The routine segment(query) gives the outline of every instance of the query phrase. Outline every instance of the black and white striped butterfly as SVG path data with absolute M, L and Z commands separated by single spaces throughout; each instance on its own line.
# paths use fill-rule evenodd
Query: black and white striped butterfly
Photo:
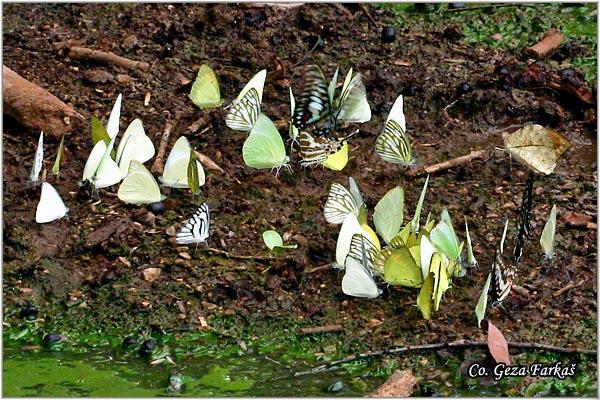
M 299 136 L 299 141 L 300 155 L 302 159 L 300 162 L 301 166 L 306 167 L 317 165 L 326 160 L 328 156 L 339 151 L 347 140 L 357 132 L 358 130 L 340 139 L 327 136 L 315 136 L 306 131 L 302 131 Z
M 364 204 L 362 197 L 358 191 L 357 186 L 355 190 L 352 186 L 350 191 L 342 185 L 338 183 L 332 183 L 324 208 L 324 216 L 327 222 L 333 224 L 342 224 L 346 218 L 347 215 L 351 213 L 358 217 L 361 208 Z M 356 191 L 356 195 L 352 193 Z
M 246 94 L 238 101 L 234 101 L 225 119 L 226 125 L 231 129 L 243 131 L 250 131 L 254 125 L 257 119 L 261 109 L 260 98 L 256 88 L 250 88 Z
M 317 132 L 322 131 L 331 131 L 335 126 L 335 122 L 332 115 L 332 111 L 331 99 L 328 92 L 328 88 L 322 71 L 317 65 L 310 65 L 306 67 L 304 77 L 300 91 L 301 94 L 298 102 L 293 109 L 292 123 L 294 127 L 301 131 L 305 130 L 309 125 L 317 124 L 318 127 Z
M 377 138 L 375 144 L 375 152 L 387 162 L 409 165 L 413 162 L 410 142 L 406 134 L 405 117 L 403 111 L 403 98 L 401 94 L 396 100 L 393 105 L 387 120 L 385 124 L 383 132 Z
M 497 250 L 492 269 L 493 276 L 492 285 L 492 306 L 495 307 L 499 306 L 504 301 L 511 291 L 514 279 L 516 275 L 516 267 L 503 261 L 502 254 Z
M 204 243 L 209 236 L 210 217 L 209 206 L 204 202 L 196 211 L 192 217 L 187 221 L 184 224 L 176 235 L 176 244 L 195 244 Z

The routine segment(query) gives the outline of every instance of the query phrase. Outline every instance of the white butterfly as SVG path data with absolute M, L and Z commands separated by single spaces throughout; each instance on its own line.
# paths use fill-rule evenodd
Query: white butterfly
M 114 137 L 118 134 L 119 130 L 120 115 L 122 99 L 122 94 L 119 94 L 114 104 L 110 114 L 108 120 L 106 127 L 106 130 L 110 138 Z
M 30 181 L 34 183 L 38 181 L 40 171 L 42 167 L 43 161 L 43 130 L 39 137 L 38 144 L 32 169 L 30 177 Z
M 366 97 L 366 89 L 362 80 L 362 75 L 359 73 L 353 74 L 352 67 L 347 74 L 343 85 L 340 97 L 337 99 L 335 117 L 336 121 L 341 121 L 359 123 L 368 122 L 371 118 L 371 110 Z M 337 81 L 337 77 L 333 78 Z
M 540 238 L 540 244 L 543 250 L 546 259 L 552 259 L 554 256 L 554 250 L 555 238 L 556 224 L 557 212 L 556 205 L 553 205 L 550 215 L 545 225 Z
M 189 220 L 185 222 L 185 223 L 176 235 L 176 244 L 195 244 L 204 243 L 209 236 L 210 216 L 209 208 L 207 204 L 203 203 Z
M 367 252 L 365 249 L 365 242 L 361 240 L 362 252 L 361 256 L 362 263 L 352 256 L 347 257 L 345 264 L 345 273 L 342 282 L 342 290 L 345 294 L 356 297 L 375 298 L 379 296 L 380 292 L 374 279 L 367 267 Z M 354 237 L 363 239 L 366 237 L 362 235 L 357 235 Z
M 144 204 L 148 204 L 161 201 L 165 198 L 161 194 L 158 184 L 153 176 L 143 164 L 136 160 L 132 160 L 130 163 L 128 174 L 121 184 L 117 193 L 119 199 L 125 202 L 137 205 Z
M 339 224 L 343 223 L 347 215 L 351 213 L 358 217 L 360 208 L 363 205 L 362 198 L 358 199 L 349 191 L 345 187 L 338 183 L 333 183 L 330 189 L 328 197 L 324 207 L 324 215 L 327 222 L 334 224 Z
M 166 161 L 162 175 L 159 179 L 163 186 L 178 188 L 187 188 L 189 187 L 187 174 L 189 161 L 190 161 L 190 154 L 192 150 L 191 146 L 188 140 L 185 136 L 181 136 L 174 145 Z M 197 160 L 195 160 L 199 181 L 199 187 L 205 184 L 205 173 L 201 163 Z
M 238 96 L 233 102 L 225 120 L 227 126 L 232 129 L 248 132 L 253 128 L 261 109 L 262 94 L 266 77 L 266 68 L 259 72 L 247 83 Z
M 37 223 L 47 223 L 62 218 L 69 210 L 64 204 L 60 196 L 54 187 L 50 184 L 46 182 L 42 182 L 42 184 L 40 200 L 37 206 L 35 219 Z
M 117 163 L 112 159 L 111 154 L 116 137 L 116 134 L 111 140 L 108 145 L 102 140 L 98 141 L 91 151 L 84 167 L 82 181 L 90 180 L 97 189 L 111 186 L 121 181 L 121 172 Z
M 394 103 L 385 124 L 383 132 L 377 138 L 375 144 L 375 152 L 386 161 L 392 163 L 398 163 L 404 165 L 411 165 L 413 161 L 410 142 L 406 134 L 406 126 L 405 117 L 403 111 L 403 97 L 401 94 Z
M 130 124 L 123 135 L 119 143 L 116 154 L 116 162 L 118 165 L 121 172 L 121 178 L 126 178 L 129 169 L 129 165 L 132 160 L 136 160 L 143 163 L 151 159 L 155 153 L 155 149 L 152 141 L 145 133 L 141 119 L 135 119 Z

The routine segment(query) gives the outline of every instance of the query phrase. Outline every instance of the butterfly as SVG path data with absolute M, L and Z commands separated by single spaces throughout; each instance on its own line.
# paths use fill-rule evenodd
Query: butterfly
M 176 244 L 195 244 L 204 243 L 209 236 L 210 217 L 209 206 L 204 202 L 196 211 L 192 217 L 184 223 L 182 227 L 176 235 Z
M 345 266 L 345 273 L 342 279 L 342 290 L 345 294 L 356 297 L 373 298 L 378 297 L 380 293 L 376 283 L 368 267 L 367 252 L 365 244 L 365 238 L 361 233 L 353 238 L 353 242 L 360 242 L 361 247 L 359 254 L 351 255 L 346 259 Z
M 244 161 L 249 167 L 260 169 L 274 168 L 278 170 L 282 167 L 290 168 L 288 164 L 289 158 L 286 154 L 284 143 L 280 134 L 273 122 L 265 115 L 260 113 L 249 135 L 243 144 L 242 153 Z
M 328 89 L 322 70 L 317 65 L 310 65 L 305 68 L 304 75 L 300 92 L 299 102 L 294 108 L 292 115 L 292 125 L 296 128 L 301 131 L 313 124 L 320 123 L 317 132 L 324 132 L 332 129 L 335 125 L 335 121 L 332 114 L 332 107 Z
M 353 237 L 354 239 L 356 235 L 363 235 L 368 238 L 367 241 L 367 251 L 369 251 L 369 256 L 372 260 L 374 254 L 378 252 L 380 246 L 378 242 L 373 242 L 373 240 L 377 240 L 375 235 L 368 225 L 364 224 L 361 225 L 357 217 L 352 213 L 346 214 L 346 216 L 341 226 L 336 245 L 336 260 L 333 264 L 335 268 L 343 269 L 347 257 L 351 250 Z M 358 249 L 356 247 L 353 254 L 357 254 Z M 355 242 L 354 247 L 359 246 Z
M 362 76 L 359 72 L 354 74 L 351 67 L 346 76 L 339 98 L 334 102 L 335 116 L 335 121 L 341 121 L 353 123 L 362 123 L 371 120 L 371 110 L 366 97 L 366 89 L 362 80 Z M 334 89 L 337 82 L 337 73 L 332 81 Z M 332 98 L 336 90 L 333 90 Z
M 82 181 L 90 181 L 94 186 L 97 189 L 111 186 L 121 181 L 122 177 L 122 174 L 118 164 L 112 159 L 111 154 L 114 147 L 116 136 L 116 134 L 110 141 L 108 145 L 102 140 L 98 141 L 94 146 L 85 164 L 83 174 Z
M 115 160 L 119 167 L 121 174 L 121 178 L 125 178 L 128 172 L 130 163 L 133 160 L 143 163 L 151 159 L 155 153 L 155 149 L 152 141 L 145 133 L 141 119 L 134 119 L 130 124 L 124 133 L 119 143 L 116 154 L 116 158 Z
M 379 244 L 374 242 L 371 238 L 369 234 L 363 234 L 368 232 L 365 229 L 365 233 L 355 234 L 352 238 L 348 254 L 349 257 L 362 260 L 363 264 L 370 273 L 377 273 L 380 271 L 375 268 L 375 259 L 380 251 Z
M 143 164 L 136 160 L 131 160 L 129 167 L 128 174 L 119 187 L 117 194 L 118 198 L 124 202 L 137 205 L 144 204 L 148 204 L 162 201 L 165 197 L 161 195 L 159 186 L 154 177 Z
M 508 226 L 508 221 L 506 221 L 499 248 L 496 252 L 494 261 L 492 265 L 492 306 L 495 307 L 500 306 L 502 302 L 510 293 L 513 283 L 514 278 L 516 275 L 516 266 L 504 262 L 503 257 L 503 248 Z
M 122 99 L 122 94 L 119 94 L 114 104 L 110 114 L 108 120 L 106 127 L 106 131 L 111 139 L 119 133 L 120 114 Z
M 503 138 L 505 146 L 512 156 L 513 156 L 536 172 L 548 175 L 553 172 L 557 161 L 561 156 L 571 145 L 570 141 L 558 132 L 546 128 L 540 125 L 535 124 L 526 126 L 512 133 L 504 133 Z
M 42 184 L 40 200 L 37 206 L 35 219 L 37 223 L 47 223 L 61 218 L 66 215 L 69 210 L 64 204 L 59 194 L 53 186 L 46 182 L 42 182 Z
M 342 185 L 338 183 L 332 183 L 324 208 L 324 216 L 327 222 L 333 224 L 342 224 L 348 214 L 353 214 L 358 218 L 361 207 L 365 204 L 359 192 L 352 193 Z
M 545 225 L 540 238 L 540 244 L 543 250 L 546 259 L 552 259 L 554 256 L 554 248 L 555 240 L 556 222 L 557 210 L 554 204 L 551 210 L 550 215 Z
M 223 103 L 223 99 L 221 98 L 218 80 L 213 70 L 207 65 L 203 63 L 200 68 L 191 89 L 189 96 L 193 103 L 200 108 L 211 108 L 218 107 Z
M 293 121 L 293 117 L 296 107 L 295 99 L 292 90 L 290 86 L 289 90 L 290 100 L 291 118 L 290 116 L 289 127 L 288 131 L 291 141 L 292 139 L 292 151 L 293 149 L 293 145 L 294 143 L 298 143 L 299 129 L 294 125 Z
M 357 130 L 340 139 L 331 137 L 328 135 L 314 136 L 306 131 L 300 132 L 299 139 L 300 155 L 302 159 L 300 163 L 303 168 L 320 164 L 329 160 L 330 164 L 336 168 L 342 169 L 347 162 L 347 146 L 346 149 L 346 156 L 339 160 L 344 164 L 336 163 L 328 157 L 339 153 L 344 147 L 348 139 L 358 132 Z
M 39 137 L 38 144 L 30 176 L 30 182 L 35 183 L 38 181 L 43 162 L 43 130 Z
M 261 110 L 261 104 L 264 85 L 266 77 L 266 69 L 263 69 L 254 76 L 245 86 L 231 105 L 230 109 L 225 118 L 226 125 L 232 129 L 247 132 L 253 129 Z
M 188 165 L 190 161 L 190 153 L 192 149 L 188 140 L 185 136 L 181 136 L 175 143 L 165 163 L 162 176 L 159 179 L 163 186 L 178 188 L 188 188 Z M 201 163 L 197 160 L 194 161 L 198 172 L 199 187 L 205 184 L 205 173 Z
M 401 94 L 394 103 L 385 124 L 383 132 L 377 138 L 375 144 L 375 152 L 387 162 L 409 165 L 413 162 L 410 142 L 406 134 L 405 117 L 403 111 L 403 97 Z

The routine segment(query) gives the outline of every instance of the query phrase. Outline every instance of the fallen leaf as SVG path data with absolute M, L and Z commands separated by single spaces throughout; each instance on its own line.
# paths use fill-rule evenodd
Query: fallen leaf
M 506 340 L 504 336 L 499 329 L 488 320 L 488 347 L 492 356 L 496 362 L 501 363 L 508 365 L 510 364 L 510 358 L 508 350 L 508 345 Z

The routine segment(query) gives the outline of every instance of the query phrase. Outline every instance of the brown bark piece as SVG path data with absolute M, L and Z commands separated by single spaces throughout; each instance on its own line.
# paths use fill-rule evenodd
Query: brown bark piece
M 339 332 L 343 330 L 343 329 L 342 325 L 337 324 L 335 325 L 330 325 L 314 327 L 302 328 L 300 329 L 300 333 L 306 335 L 320 333 L 330 333 Z
M 111 52 L 106 52 L 87 48 L 79 46 L 70 46 L 68 56 L 73 59 L 99 61 L 112 64 L 129 69 L 138 69 L 142 71 L 146 71 L 151 67 L 148 63 L 141 61 L 135 61 L 117 55 Z
M 545 33 L 543 38 L 539 42 L 532 46 L 528 48 L 524 49 L 524 54 L 529 57 L 537 59 L 543 59 L 555 50 L 560 47 L 564 39 L 564 35 L 559 31 L 555 29 L 551 29 Z
M 408 397 L 412 395 L 415 386 L 417 382 L 416 378 L 410 370 L 398 370 L 383 384 L 373 392 L 367 395 L 366 397 Z
M 3 65 L 3 102 L 4 112 L 17 120 L 20 124 L 29 129 L 38 132 L 43 130 L 45 134 L 58 140 L 72 128 L 76 120 L 83 121 L 84 117 L 45 89 L 25 79 L 7 67 Z
M 476 150 L 467 155 L 462 156 L 446 161 L 419 169 L 410 170 L 407 172 L 407 176 L 413 177 L 432 173 L 452 168 L 458 166 L 466 165 L 476 159 L 480 159 L 484 158 L 486 154 L 486 150 Z

